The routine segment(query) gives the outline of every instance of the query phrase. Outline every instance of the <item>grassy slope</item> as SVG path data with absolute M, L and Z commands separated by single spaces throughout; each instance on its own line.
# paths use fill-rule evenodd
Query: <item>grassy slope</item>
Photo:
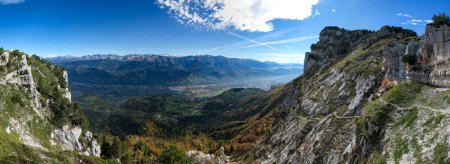
M 384 137 L 386 145 L 380 149 L 372 152 L 369 161 L 377 161 L 382 159 L 376 154 L 385 154 L 385 160 L 397 163 L 397 162 L 414 161 L 418 163 L 443 163 L 450 162 L 446 154 L 450 149 L 448 145 L 445 133 L 440 133 L 446 129 L 446 124 L 449 120 L 448 107 L 450 107 L 450 102 L 448 102 L 450 91 L 436 88 L 422 84 L 416 83 L 403 83 L 392 88 L 382 97 L 366 105 L 364 114 L 362 118 L 357 120 L 357 125 L 362 126 L 362 120 L 370 121 L 373 124 L 383 127 L 383 123 L 387 128 Z M 379 144 L 381 138 L 372 137 L 367 139 L 374 144 Z M 360 127 L 360 134 L 370 137 L 370 135 Z
M 75 163 L 73 159 L 82 159 L 90 161 L 101 161 L 99 159 L 77 155 L 77 153 L 71 152 L 62 152 L 60 148 L 51 144 L 50 141 L 50 136 L 52 129 L 56 127 L 50 123 L 50 118 L 40 118 L 35 112 L 32 107 L 31 96 L 30 92 L 24 87 L 10 84 L 0 85 L 0 161 L 3 163 L 9 163 L 48 162 L 52 162 Z M 32 72 L 36 81 L 44 76 L 49 88 L 40 88 L 41 90 L 50 88 L 60 84 L 58 77 L 51 71 L 52 67 L 32 56 L 27 63 L 33 67 Z M 12 120 L 16 120 L 22 128 L 38 144 L 42 146 L 42 148 L 34 148 L 23 144 L 17 133 L 12 130 Z M 4 77 L 8 73 L 15 71 L 21 67 L 20 61 L 23 53 L 16 51 L 10 54 L 10 63 L 5 66 L 1 66 L 0 73 L 0 77 Z M 41 100 L 43 101 L 52 97 L 43 95 Z M 48 112 L 49 108 L 44 108 L 43 110 Z

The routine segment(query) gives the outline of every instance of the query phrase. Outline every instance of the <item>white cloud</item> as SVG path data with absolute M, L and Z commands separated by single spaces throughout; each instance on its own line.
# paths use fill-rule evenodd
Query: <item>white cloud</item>
M 319 0 L 157 0 L 157 4 L 162 8 L 167 8 L 168 10 L 180 23 L 192 25 L 197 28 L 203 28 L 217 30 L 222 30 L 231 27 L 241 31 L 262 32 L 272 31 L 274 27 L 271 21 L 276 19 L 293 20 L 303 20 L 313 15 L 313 6 L 318 4 Z
M 330 10 L 334 13 L 337 11 L 334 9 Z
M 408 14 L 402 13 L 398 13 L 397 16 L 401 16 L 409 18 L 410 18 L 414 17 Z
M 25 0 L 0 0 L 0 3 L 4 5 L 15 4 L 19 4 L 25 2 Z
M 413 19 L 402 23 L 400 24 L 407 25 L 405 24 L 415 25 L 413 26 L 417 25 L 422 24 L 424 25 L 428 23 L 432 23 L 432 20 L 423 20 L 417 19 Z

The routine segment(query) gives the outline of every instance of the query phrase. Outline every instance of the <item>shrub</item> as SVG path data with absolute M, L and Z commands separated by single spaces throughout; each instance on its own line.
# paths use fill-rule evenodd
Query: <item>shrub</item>
M 411 65 L 412 65 L 416 63 L 417 63 L 417 57 L 414 55 L 406 55 L 402 57 L 402 61 L 405 63 L 407 63 Z
M 192 159 L 186 155 L 183 151 L 176 146 L 175 145 L 171 145 L 166 147 L 165 148 L 160 155 L 157 156 L 157 160 L 159 163 L 166 164 L 190 164 L 192 163 Z
M 432 20 L 433 20 L 433 24 L 435 25 L 442 26 L 440 25 L 450 24 L 450 20 L 449 16 L 444 13 L 440 13 L 436 15 L 433 15 Z
M 11 100 L 12 102 L 20 105 L 20 106 L 24 106 L 25 105 L 21 97 L 19 96 L 21 95 L 16 94 L 12 96 Z
M 391 89 L 387 92 L 385 96 L 385 100 L 398 105 L 405 105 L 409 104 L 414 103 L 413 101 L 420 93 L 422 89 L 423 85 L 422 85 L 418 83 L 403 83 L 401 84 L 396 86 Z
M 104 139 L 101 146 L 101 157 L 105 159 L 108 159 L 112 157 L 111 145 L 104 137 Z
M 407 140 L 400 137 L 398 137 L 397 139 L 396 137 L 395 144 L 394 159 L 396 163 L 402 158 L 403 154 L 405 154 L 409 152 L 408 142 Z
M 405 116 L 402 118 L 401 122 L 407 127 L 411 127 L 411 126 L 414 122 L 418 116 L 418 110 L 414 108 L 414 109 Z

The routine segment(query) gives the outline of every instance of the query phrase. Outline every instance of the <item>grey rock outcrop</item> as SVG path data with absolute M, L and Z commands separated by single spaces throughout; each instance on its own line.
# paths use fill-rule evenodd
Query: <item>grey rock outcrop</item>
M 51 138 L 52 138 L 54 143 L 58 143 L 61 147 L 62 150 L 70 150 L 77 151 L 84 155 L 96 156 L 99 157 L 100 155 L 100 147 L 97 143 L 96 139 L 94 139 L 91 132 L 86 132 L 84 136 L 80 136 L 82 135 L 82 129 L 79 127 L 70 128 L 66 125 L 61 129 L 57 129 L 52 131 Z M 86 141 L 86 143 L 82 142 L 80 142 L 80 137 L 82 137 L 81 139 L 85 141 Z
M 72 102 L 72 96 L 70 91 L 68 87 L 67 86 L 64 90 L 64 92 L 63 97 L 69 100 L 69 102 Z M 63 74 L 64 80 L 65 78 L 65 83 L 67 84 L 69 83 L 67 71 L 64 71 Z
M 442 87 L 450 87 L 450 28 L 448 25 L 438 26 L 428 24 L 425 33 L 420 39 L 420 41 L 412 41 L 406 45 L 399 45 L 396 47 L 387 48 L 393 52 L 385 54 L 385 68 L 388 72 L 388 76 L 400 81 L 407 80 L 416 81 Z M 410 62 L 413 63 L 406 63 L 401 59 L 406 56 L 410 56 L 417 59 Z
M 365 40 L 368 35 L 373 33 L 367 30 L 359 30 L 351 31 L 336 27 L 327 27 L 321 31 L 319 41 L 315 44 L 311 45 L 311 52 L 306 53 L 305 60 L 304 68 L 304 72 L 307 73 L 313 71 L 318 71 L 345 57 L 350 52 L 352 47 L 357 44 L 361 41 Z
M 193 158 L 193 159 L 196 163 L 205 164 L 215 163 L 220 164 L 225 164 L 230 163 L 230 157 L 225 155 L 223 146 L 219 151 L 219 155 L 210 154 L 206 154 L 200 151 L 191 150 L 186 153 L 187 156 Z

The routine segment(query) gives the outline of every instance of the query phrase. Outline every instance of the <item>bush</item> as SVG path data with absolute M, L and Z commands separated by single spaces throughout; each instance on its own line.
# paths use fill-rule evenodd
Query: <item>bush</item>
M 440 25 L 450 24 L 450 20 L 449 16 L 444 13 L 440 13 L 437 15 L 433 15 L 432 20 L 433 20 L 433 24 L 435 25 L 442 26 Z
M 174 145 L 170 145 L 165 148 L 160 155 L 157 156 L 157 160 L 159 163 L 166 164 L 190 164 L 192 163 L 192 159 L 186 155 L 183 151 L 176 146 Z
M 121 161 L 127 161 L 128 158 L 129 160 L 129 156 L 126 143 L 121 141 L 118 137 L 114 137 L 113 142 L 111 145 L 104 137 L 104 139 L 101 146 L 101 157 L 105 159 L 121 159 Z
M 412 65 L 416 63 L 417 63 L 417 57 L 414 55 L 406 55 L 402 57 L 402 61 L 405 63 L 407 63 L 411 65 Z
M 12 102 L 20 105 L 20 106 L 24 106 L 25 105 L 21 97 L 19 96 L 21 95 L 16 94 L 12 96 L 11 100 Z

